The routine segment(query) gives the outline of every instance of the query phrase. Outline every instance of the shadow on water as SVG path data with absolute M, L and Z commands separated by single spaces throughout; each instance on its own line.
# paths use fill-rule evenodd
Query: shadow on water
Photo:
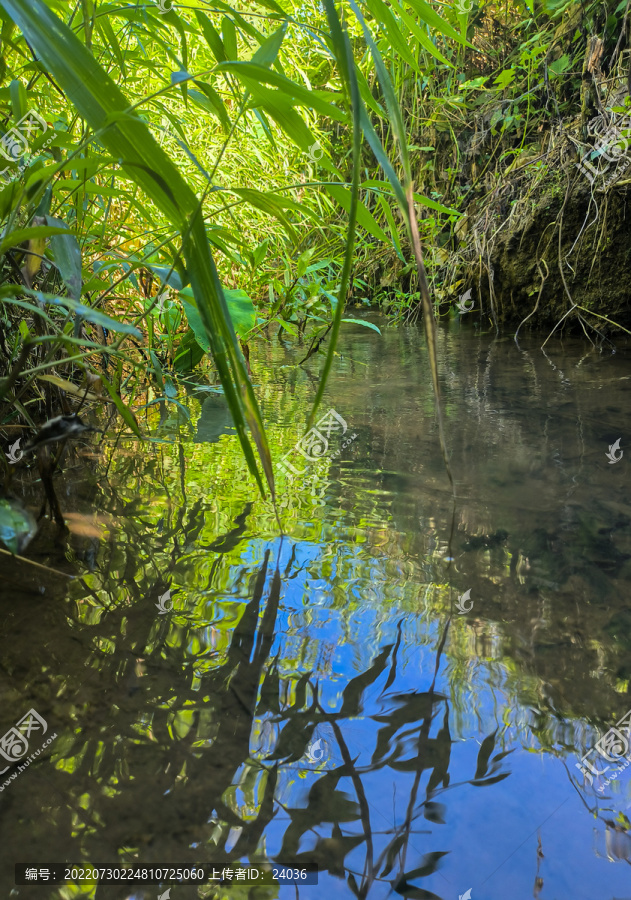
M 577 344 L 548 354 L 464 332 L 440 334 L 447 424 L 458 496 L 450 565 L 451 496 L 437 449 L 432 396 L 416 328 L 375 334 L 349 330 L 329 401 L 356 436 L 307 468 L 306 475 L 279 481 L 285 539 L 277 536 L 273 510 L 256 496 L 220 411 L 190 408 L 198 428 L 179 418 L 155 420 L 151 445 L 118 442 L 87 465 L 79 446 L 63 472 L 68 536 L 44 527 L 29 550 L 33 559 L 74 579 L 0 561 L 3 592 L 0 634 L 0 735 L 32 707 L 58 737 L 19 776 L 0 787 L 0 873 L 4 897 L 150 898 L 162 892 L 157 888 L 13 886 L 14 863 L 177 864 L 274 860 L 286 865 L 319 864 L 318 887 L 173 886 L 170 898 L 384 897 L 496 900 L 510 896 L 583 900 L 631 896 L 630 777 L 602 757 L 596 770 L 576 768 L 585 752 L 630 709 L 631 648 L 629 606 L 631 527 L 626 460 L 610 466 L 604 453 L 618 436 L 626 448 L 627 356 L 584 355 Z M 260 387 L 276 458 L 292 450 L 308 408 L 312 383 L 274 348 L 252 364 L 279 373 Z M 37 488 L 22 471 L 26 501 L 36 507 Z M 622 732 L 615 760 L 631 752 Z

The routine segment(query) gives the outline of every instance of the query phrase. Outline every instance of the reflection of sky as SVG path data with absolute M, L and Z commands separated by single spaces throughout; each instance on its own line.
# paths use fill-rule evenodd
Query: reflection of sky
M 594 898 L 624 895 L 631 883 L 627 863 L 607 861 L 602 820 L 596 824 L 570 782 L 561 751 L 558 757 L 543 752 L 529 725 L 536 725 L 537 710 L 516 703 L 510 675 L 511 661 L 501 655 L 501 639 L 490 659 L 471 658 L 471 641 L 452 643 L 448 640 L 436 681 L 435 692 L 447 699 L 436 703 L 429 738 L 435 738 L 448 708 L 451 743 L 448 787 L 437 786 L 429 799 L 430 816 L 422 815 L 431 767 L 421 776 L 405 869 L 418 869 L 427 853 L 445 853 L 437 872 L 413 882 L 447 900 L 472 888 L 472 899 L 532 896 L 537 874 L 545 881 L 540 897 Z M 377 858 L 405 817 L 414 774 L 381 764 L 376 768 L 371 759 L 384 713 L 394 708 L 399 697 L 428 691 L 433 679 L 441 627 L 423 605 L 425 584 L 410 581 L 408 565 L 397 581 L 386 577 L 387 560 L 370 554 L 366 546 L 301 541 L 297 546 L 285 540 L 279 565 L 282 574 L 293 550 L 293 565 L 283 583 L 274 644 L 270 656 L 279 658 L 283 675 L 312 671 L 312 684 L 318 681 L 320 703 L 327 712 L 340 711 L 347 682 L 369 669 L 378 654 L 401 634 L 395 680 L 384 690 L 390 667 L 362 694 L 362 715 L 339 722 L 366 794 Z M 275 796 L 288 808 L 308 807 L 308 792 L 321 773 L 342 766 L 343 758 L 330 723 L 322 723 L 312 735 L 326 755 L 319 764 L 305 758 L 282 766 Z M 472 785 L 482 741 L 497 730 L 495 753 L 507 754 L 490 776 L 509 773 L 508 778 L 484 785 Z M 416 755 L 419 721 L 405 724 L 389 748 L 400 751 L 399 760 L 410 760 Z M 281 809 L 265 832 L 268 855 L 278 857 L 290 817 Z M 352 896 L 343 881 L 321 873 L 319 889 L 302 887 L 300 896 Z M 272 752 L 282 724 L 271 717 L 264 729 L 264 751 L 252 754 L 262 762 Z M 364 868 L 365 844 L 345 857 L 347 865 L 359 879 Z M 308 853 L 317 843 L 317 834 L 309 831 L 303 835 L 299 850 Z M 388 878 L 372 887 L 369 897 L 387 897 L 390 889 Z M 255 566 L 263 555 L 263 543 L 241 555 Z M 357 799 L 351 778 L 343 778 L 337 787 L 350 799 Z M 362 834 L 359 821 L 341 825 L 345 836 Z M 450 628 L 468 631 L 471 627 L 456 615 Z M 543 855 L 537 871 L 537 843 L 540 836 Z M 331 825 L 317 829 L 320 836 L 329 838 Z M 565 760 L 574 775 L 574 756 Z M 416 609 L 410 609 L 410 598 L 416 598 Z M 306 707 L 314 695 L 307 692 Z

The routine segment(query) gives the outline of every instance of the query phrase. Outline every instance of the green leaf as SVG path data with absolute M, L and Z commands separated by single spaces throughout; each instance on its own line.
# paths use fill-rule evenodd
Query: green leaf
M 10 81 L 9 90 L 13 115 L 15 120 L 18 121 L 24 116 L 27 111 L 27 96 L 23 83 L 18 79 Z
M 373 236 L 387 244 L 391 243 L 388 237 L 379 225 L 361 200 L 357 203 L 357 223 Z M 323 187 L 336 201 L 347 212 L 349 213 L 352 199 L 351 193 L 348 189 L 340 185 L 326 183 Z
M 514 81 L 515 75 L 515 68 L 510 68 L 505 70 L 504 70 L 498 75 L 494 81 L 494 84 L 503 89 L 507 87 Z
M 175 371 L 181 374 L 192 371 L 199 363 L 205 355 L 205 351 L 196 340 L 194 331 L 190 328 L 182 338 L 175 349 L 174 367 Z
M 365 0 L 365 3 L 387 36 L 392 49 L 397 52 L 414 71 L 420 74 L 418 62 L 410 51 L 409 42 L 404 36 L 391 9 L 381 0 Z M 354 10 L 357 16 L 358 13 L 356 6 Z
M 99 311 L 82 304 L 69 297 L 62 297 L 37 291 L 24 289 L 21 292 L 29 294 L 44 304 L 48 303 L 66 308 L 75 315 L 112 332 L 129 334 L 141 339 L 141 333 L 133 325 L 119 321 Z
M 312 247 L 303 252 L 299 257 L 296 263 L 296 276 L 299 278 L 303 278 L 307 271 L 309 262 L 311 258 L 316 251 L 316 247 Z
M 331 99 L 341 99 L 342 95 L 338 92 L 320 92 L 308 90 L 305 86 L 294 82 L 282 74 L 251 61 L 252 62 L 227 62 L 217 67 L 218 71 L 229 71 L 236 75 L 249 90 L 262 83 L 270 84 L 280 89 L 286 94 L 304 106 L 315 110 L 322 115 L 330 117 L 341 122 L 348 122 L 348 115 L 332 103 Z
M 237 60 L 238 56 L 236 29 L 233 19 L 226 16 L 224 16 L 222 23 L 222 36 L 223 44 L 228 60 Z
M 75 235 L 71 233 L 59 233 L 51 236 L 50 244 L 54 261 L 71 296 L 75 300 L 80 299 L 82 288 L 82 268 L 81 253 L 78 241 Z M 45 219 L 48 226 L 56 227 L 62 229 L 66 223 L 51 216 L 46 216 Z
M 249 188 L 241 188 L 239 189 L 234 189 L 234 193 L 256 208 L 278 219 L 286 229 L 291 238 L 296 238 L 296 233 L 294 228 L 285 214 L 285 208 L 295 209 L 297 211 L 301 211 L 300 205 L 291 200 L 269 192 L 265 192 Z
M 0 255 L 4 254 L 9 249 L 18 246 L 25 241 L 40 238 L 48 237 L 52 235 L 66 234 L 70 233 L 68 226 L 62 222 L 62 227 L 58 226 L 53 227 L 47 226 L 34 226 L 15 230 L 8 235 L 2 238 L 0 245 Z
M 453 68 L 453 64 L 443 56 L 435 45 L 432 39 L 427 33 L 423 26 L 419 26 L 412 16 L 407 13 L 402 7 L 398 11 L 405 25 L 423 47 L 442 63 Z
M 408 181 L 411 176 L 406 134 L 403 122 L 402 114 L 391 80 L 379 51 L 354 0 L 351 0 L 351 5 L 363 29 L 366 40 L 370 48 L 378 75 L 380 85 L 385 99 L 391 125 L 396 138 L 404 173 Z
M 224 289 L 227 306 L 235 331 L 242 336 L 248 333 L 256 323 L 256 311 L 252 301 L 245 291 Z M 194 297 L 190 288 L 184 288 L 180 293 L 180 298 L 187 316 L 187 320 L 195 335 L 197 341 L 202 348 L 208 352 L 211 349 L 198 311 L 191 301 Z M 186 300 L 182 297 L 191 298 Z
M 187 81 L 192 80 L 193 76 L 185 70 L 180 70 L 178 71 L 172 71 L 170 77 L 171 84 L 179 84 Z
M 351 199 L 343 264 L 340 282 L 339 299 L 333 318 L 326 358 L 320 374 L 319 384 L 309 417 L 307 428 L 312 428 L 316 413 L 325 391 L 328 378 L 332 365 L 341 324 L 341 320 L 349 286 L 354 257 L 359 190 L 362 131 L 362 121 L 369 120 L 360 95 L 352 49 L 347 32 L 343 29 L 333 0 L 323 0 L 326 12 L 329 29 L 329 40 L 333 50 L 340 76 L 347 89 L 350 99 L 353 126 L 352 137 L 352 176 Z
M 107 14 L 98 17 L 97 22 L 97 28 L 105 39 L 105 43 L 109 45 L 116 60 L 121 70 L 123 77 L 127 78 L 127 74 L 124 56 L 121 50 L 120 45 L 110 22 Z
M 180 298 L 188 323 L 194 334 L 196 340 L 200 347 L 208 354 L 211 350 L 211 344 L 209 340 L 203 323 L 200 315 L 196 307 L 191 303 L 183 299 L 182 296 L 188 289 L 184 289 L 180 294 Z M 192 297 L 192 291 L 187 295 Z
M 407 210 L 407 203 L 404 190 L 389 160 L 364 108 L 360 112 L 361 118 L 361 126 L 364 134 L 384 173 L 390 182 L 392 188 L 402 212 L 405 214 L 405 210 Z
M 209 18 L 202 12 L 196 10 L 195 13 L 198 21 L 202 28 L 204 36 L 213 55 L 219 64 L 227 60 L 227 57 L 221 37 L 212 24 Z
M 467 46 L 471 49 L 476 49 L 453 29 L 451 25 L 441 18 L 425 0 L 406 0 L 412 6 L 420 16 L 423 21 L 435 30 L 452 39 Z
M 238 289 L 224 289 L 226 300 L 232 321 L 236 332 L 242 336 L 248 333 L 256 324 L 256 311 L 252 301 L 248 295 L 242 290 Z
M 123 419 L 137 437 L 141 438 L 142 436 L 134 415 L 130 408 L 125 404 L 118 393 L 102 372 L 98 375 L 102 383 L 105 387 L 113 402 Z
M 571 67 L 571 60 L 567 54 L 563 54 L 560 58 L 553 62 L 548 67 L 550 72 L 554 73 L 555 77 L 564 73 Z
M 263 108 L 268 115 L 272 117 L 283 131 L 304 151 L 308 151 L 315 142 L 315 137 L 306 124 L 304 120 L 293 108 L 293 101 L 278 91 L 273 91 L 260 85 L 251 85 L 252 104 Z
M 196 80 L 194 83 L 199 87 L 203 94 L 193 89 L 189 88 L 188 95 L 192 100 L 212 114 L 218 117 L 221 122 L 224 132 L 228 133 L 230 129 L 230 119 L 226 110 L 225 104 L 219 94 L 207 83 Z
M 268 67 L 275 63 L 287 29 L 287 24 L 286 22 L 269 37 L 264 41 L 252 57 L 252 62 L 263 66 Z
M 373 323 L 366 320 L 353 318 L 343 318 L 341 322 L 359 325 L 364 327 L 369 328 L 375 331 L 381 335 L 381 332 L 378 326 Z

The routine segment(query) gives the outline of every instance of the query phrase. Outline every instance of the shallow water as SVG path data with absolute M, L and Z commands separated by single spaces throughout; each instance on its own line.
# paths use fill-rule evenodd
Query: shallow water
M 389 897 L 491 900 L 530 896 L 543 900 L 631 898 L 631 766 L 605 785 L 619 764 L 591 754 L 604 774 L 587 780 L 575 765 L 631 707 L 631 498 L 630 355 L 599 353 L 580 341 L 548 342 L 545 355 L 535 335 L 516 343 L 454 325 L 439 334 L 446 429 L 457 494 L 455 509 L 440 453 L 423 336 L 415 327 L 374 331 L 352 326 L 345 332 L 320 415 L 333 407 L 347 427 L 331 433 L 327 452 L 310 464 L 292 446 L 301 437 L 317 384 L 318 360 L 300 369 L 280 345 L 259 348 L 251 363 L 276 459 L 283 455 L 305 475 L 278 475 L 282 539 L 270 504 L 259 499 L 216 394 L 195 393 L 188 401 L 191 421 L 173 404 L 150 419 L 152 443 L 106 440 L 98 452 L 85 441 L 68 460 L 57 490 L 72 533 L 63 539 L 48 525 L 29 548 L 28 556 L 73 580 L 0 558 L 3 589 L 0 634 L 0 735 L 33 708 L 47 725 L 46 738 L 35 729 L 28 739 L 31 753 L 53 732 L 56 739 L 0 792 L 0 875 L 3 897 L 152 899 L 166 888 L 14 886 L 14 864 L 190 864 L 264 860 L 320 866 L 318 887 L 172 886 L 170 898 Z M 36 509 L 38 487 L 22 469 L 16 482 Z M 623 724 L 612 759 L 630 755 Z M 606 454 L 619 437 L 623 457 L 610 464 Z

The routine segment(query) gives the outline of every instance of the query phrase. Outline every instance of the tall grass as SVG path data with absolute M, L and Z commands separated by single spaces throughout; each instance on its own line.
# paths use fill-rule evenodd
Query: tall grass
M 448 215 L 450 211 L 414 192 L 405 124 L 388 69 L 388 57 L 402 52 L 415 74 L 422 74 L 422 60 L 412 53 L 390 7 L 381 1 L 300 4 L 270 0 L 249 5 L 246 13 L 227 3 L 193 10 L 180 5 L 164 13 L 154 3 L 125 7 L 104 3 L 78 6 L 72 14 L 42 0 L 0 0 L 8 49 L 4 58 L 6 128 L 34 108 L 48 123 L 48 133 L 34 138 L 21 156 L 22 168 L 7 167 L 14 180 L 1 191 L 5 371 L 0 386 L 0 424 L 20 420 L 34 428 L 44 412 L 95 399 L 88 387 L 98 381 L 131 430 L 140 433 L 133 402 L 147 389 L 152 398 L 177 403 L 177 381 L 210 356 L 230 409 L 247 463 L 262 492 L 274 492 L 273 463 L 246 360 L 248 341 L 271 324 L 298 338 L 308 327 L 315 336 L 329 335 L 311 416 L 313 420 L 331 370 L 357 251 L 377 242 L 403 252 L 390 202 L 398 203 L 421 283 L 425 327 L 437 401 L 439 396 L 431 307 L 416 221 L 415 202 L 423 201 Z M 463 38 L 423 0 L 399 10 L 425 55 L 441 58 L 431 34 L 439 32 L 455 42 Z M 398 146 L 399 162 L 391 161 L 372 123 L 386 120 Z M 366 142 L 382 175 L 366 179 Z M 376 72 L 383 100 L 369 86 Z M 94 364 L 105 353 L 110 361 L 105 367 Z

